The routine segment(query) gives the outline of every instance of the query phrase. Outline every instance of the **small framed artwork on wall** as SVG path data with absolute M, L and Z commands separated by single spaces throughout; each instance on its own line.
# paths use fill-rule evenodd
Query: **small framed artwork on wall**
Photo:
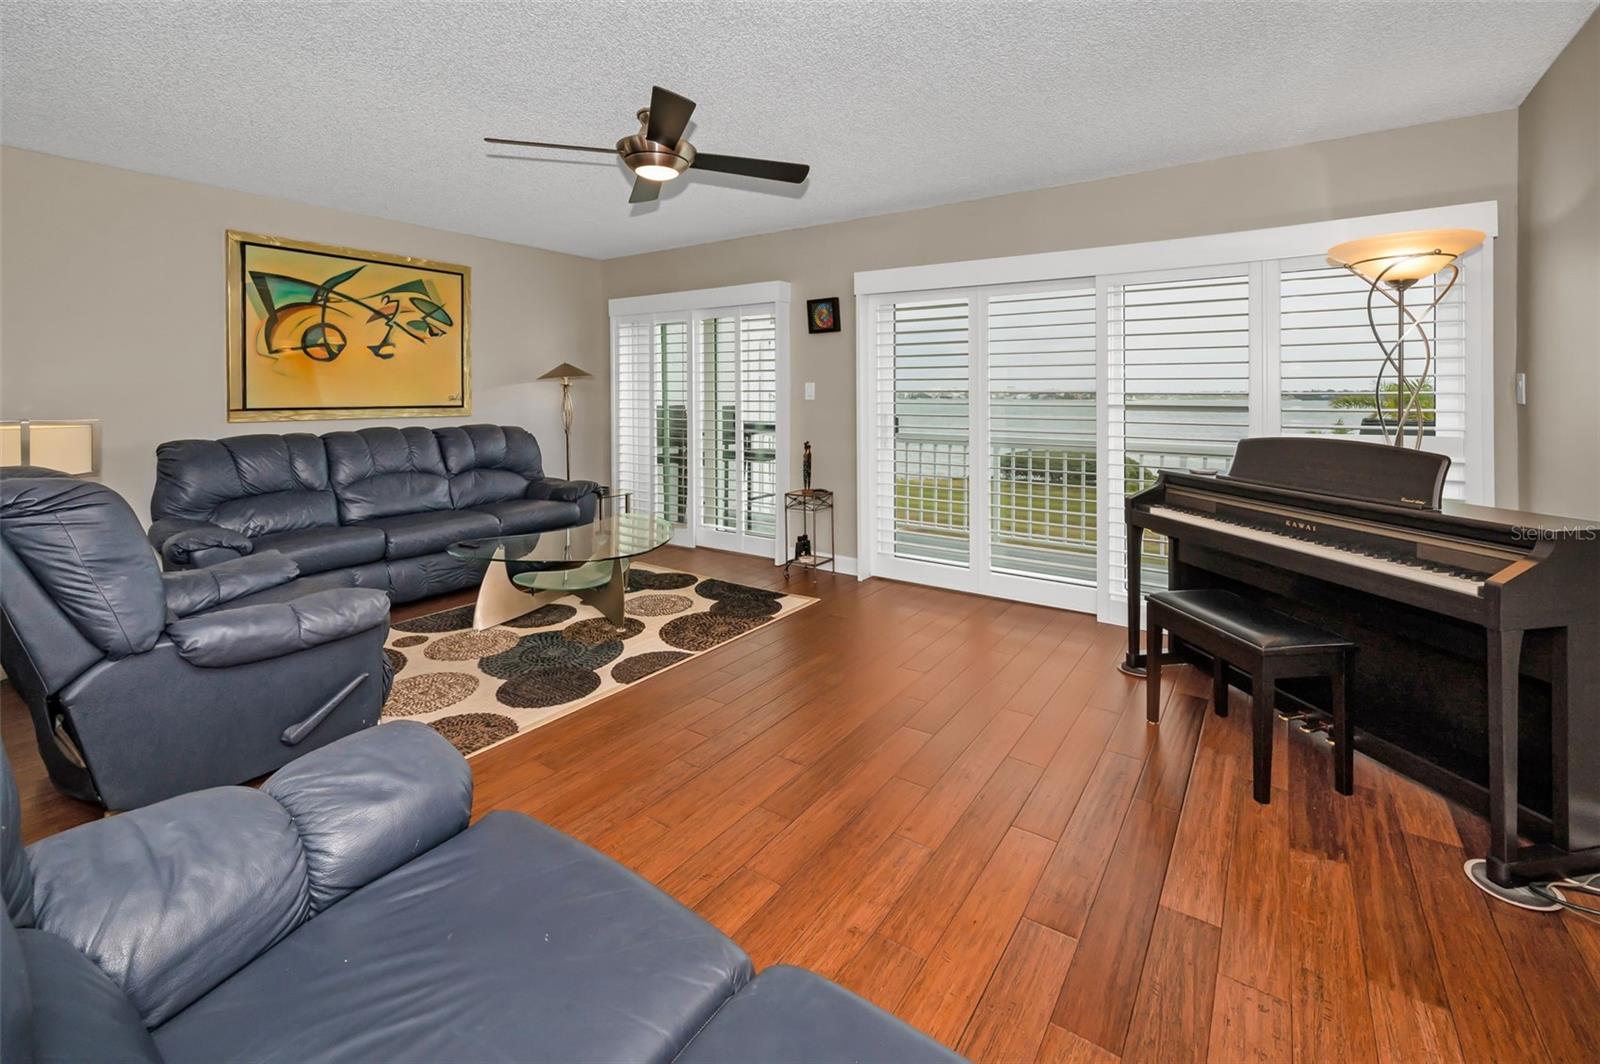
M 838 296 L 807 300 L 808 331 L 813 334 L 839 332 L 841 327 L 839 300 Z

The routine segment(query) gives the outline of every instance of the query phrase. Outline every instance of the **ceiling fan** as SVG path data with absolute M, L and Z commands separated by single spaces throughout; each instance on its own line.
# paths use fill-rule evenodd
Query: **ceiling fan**
M 692 168 L 797 184 L 807 180 L 809 165 L 701 152 L 682 136 L 697 105 L 691 100 L 658 86 L 653 88 L 650 106 L 637 112 L 641 129 L 617 142 L 614 148 L 607 148 L 491 137 L 483 138 L 487 143 L 579 151 L 618 155 L 636 176 L 629 203 L 651 202 L 658 198 L 661 185 Z

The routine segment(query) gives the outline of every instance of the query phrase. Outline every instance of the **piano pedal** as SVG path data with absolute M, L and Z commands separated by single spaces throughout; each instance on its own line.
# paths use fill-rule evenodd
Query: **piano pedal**
M 1287 712 L 1278 709 L 1277 716 L 1280 721 L 1291 722 L 1303 721 L 1311 715 L 1303 711 Z

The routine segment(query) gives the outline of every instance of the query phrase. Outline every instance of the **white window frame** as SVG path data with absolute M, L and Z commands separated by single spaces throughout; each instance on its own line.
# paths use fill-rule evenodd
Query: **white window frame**
M 858 580 L 875 576 L 876 507 L 872 492 L 877 480 L 875 427 L 874 328 L 879 307 L 887 302 L 942 296 L 975 296 L 974 290 L 1013 285 L 1067 283 L 1093 277 L 1097 295 L 1097 445 L 1102 459 L 1108 450 L 1106 301 L 1110 285 L 1131 276 L 1242 264 L 1249 267 L 1252 296 L 1270 291 L 1278 261 L 1321 255 L 1338 243 L 1379 233 L 1439 228 L 1471 228 L 1486 233 L 1484 244 L 1461 260 L 1474 276 L 1465 296 L 1467 339 L 1466 456 L 1471 475 L 1466 501 L 1488 505 L 1494 503 L 1494 400 L 1493 333 L 1494 239 L 1498 234 L 1498 202 L 1479 202 L 1176 239 L 860 272 L 855 274 L 857 392 Z M 1251 433 L 1271 433 L 1279 430 L 1277 301 L 1252 298 Z M 1107 587 L 1109 560 L 1108 508 L 1101 505 L 1100 574 L 1094 611 L 1112 624 L 1125 622 L 1125 589 Z M 967 582 L 957 578 L 948 587 Z
M 775 372 L 777 424 L 776 486 L 776 531 L 770 548 L 775 566 L 787 560 L 788 546 L 784 543 L 782 498 L 791 481 L 789 344 L 791 287 L 788 282 L 776 281 L 619 298 L 609 300 L 612 407 L 612 483 L 620 483 L 619 457 L 615 437 L 620 412 L 619 373 L 619 326 L 626 322 L 686 321 L 689 331 L 689 434 L 691 442 L 688 525 L 674 528 L 672 544 L 695 547 L 702 488 L 699 435 L 703 417 L 702 374 L 699 323 L 709 316 L 745 314 L 769 307 L 775 319 Z M 749 537 L 727 537 L 705 536 L 707 546 L 745 550 Z

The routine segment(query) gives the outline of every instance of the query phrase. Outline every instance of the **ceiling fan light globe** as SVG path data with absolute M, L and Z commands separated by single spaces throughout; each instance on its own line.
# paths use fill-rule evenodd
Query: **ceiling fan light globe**
M 647 163 L 637 166 L 634 170 L 635 174 L 642 179 L 657 182 L 664 182 L 676 179 L 679 175 L 679 171 L 674 167 L 651 163 Z

